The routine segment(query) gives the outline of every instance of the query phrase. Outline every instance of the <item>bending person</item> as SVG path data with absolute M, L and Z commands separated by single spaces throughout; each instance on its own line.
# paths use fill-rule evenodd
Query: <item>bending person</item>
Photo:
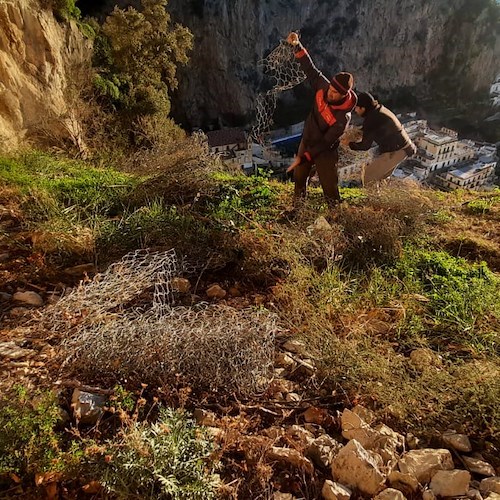
M 362 130 L 363 134 L 361 142 L 350 142 L 349 147 L 353 150 L 368 150 L 375 141 L 379 147 L 379 153 L 369 164 L 365 165 L 362 177 L 363 185 L 367 187 L 390 176 L 400 162 L 416 153 L 416 147 L 398 119 L 389 109 L 382 105 L 369 93 L 358 93 L 358 101 L 354 111 L 364 119 Z
M 294 204 L 306 195 L 307 182 L 313 166 L 315 166 L 327 202 L 331 205 L 337 204 L 340 200 L 337 169 L 339 138 L 344 132 L 351 118 L 351 112 L 356 104 L 356 94 L 352 91 L 353 83 L 353 76 L 347 72 L 338 73 L 330 81 L 318 70 L 300 41 L 297 33 L 291 31 L 286 41 L 295 47 L 295 56 L 298 60 L 315 92 L 315 97 L 311 112 L 306 120 L 302 137 L 297 156 L 286 172 L 294 172 L 295 189 L 294 194 Z

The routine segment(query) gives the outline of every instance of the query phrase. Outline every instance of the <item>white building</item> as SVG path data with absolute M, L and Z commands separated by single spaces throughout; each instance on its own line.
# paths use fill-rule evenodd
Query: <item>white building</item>
M 414 158 L 420 165 L 415 167 L 415 175 L 420 179 L 425 179 L 433 172 L 444 169 L 448 169 L 459 163 L 473 159 L 476 153 L 476 149 L 465 141 L 459 141 L 457 132 L 449 129 L 443 128 L 439 131 L 434 131 L 430 129 L 425 130 L 417 135 L 414 139 L 417 146 L 417 152 Z
M 490 183 L 493 177 L 495 168 L 495 162 L 484 162 L 479 160 L 468 164 L 464 165 L 459 168 L 446 172 L 441 177 L 441 183 L 445 188 L 452 189 L 477 189 L 485 185 Z
M 227 164 L 244 168 L 246 164 L 252 163 L 252 156 L 251 151 L 248 147 L 248 144 L 245 132 L 237 128 L 229 128 L 206 132 L 210 149 L 213 154 L 219 154 L 222 160 Z

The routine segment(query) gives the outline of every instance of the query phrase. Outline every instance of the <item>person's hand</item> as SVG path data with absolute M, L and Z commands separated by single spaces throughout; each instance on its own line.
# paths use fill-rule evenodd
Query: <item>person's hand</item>
M 300 156 L 296 156 L 292 164 L 288 167 L 286 172 L 289 173 L 293 171 L 301 162 L 301 158 Z
M 287 38 L 287 42 L 292 45 L 298 45 L 299 41 L 299 35 L 295 32 L 290 32 Z

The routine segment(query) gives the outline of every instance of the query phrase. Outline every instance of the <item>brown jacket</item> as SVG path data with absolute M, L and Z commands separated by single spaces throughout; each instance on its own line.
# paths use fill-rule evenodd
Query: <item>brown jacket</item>
M 313 162 L 315 157 L 325 151 L 339 148 L 339 139 L 344 132 L 351 119 L 351 112 L 355 107 L 357 100 L 356 94 L 350 90 L 344 99 L 336 104 L 327 103 L 327 91 L 331 82 L 316 68 L 306 49 L 299 42 L 295 55 L 315 92 L 315 97 L 313 107 L 305 123 L 302 140 L 305 148 L 304 156 L 309 161 Z
M 353 150 L 368 150 L 374 141 L 378 144 L 380 153 L 393 152 L 404 148 L 410 157 L 415 151 L 415 147 L 404 128 L 397 117 L 386 107 L 377 103 L 372 109 L 367 110 L 364 116 L 363 129 L 363 136 L 361 142 L 350 142 L 349 147 Z

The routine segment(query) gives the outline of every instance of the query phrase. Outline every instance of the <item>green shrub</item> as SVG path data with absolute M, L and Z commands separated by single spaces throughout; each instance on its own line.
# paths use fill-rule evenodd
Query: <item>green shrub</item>
M 217 476 L 213 474 L 215 464 L 211 462 L 210 456 L 213 450 L 213 445 L 203 428 L 196 427 L 194 422 L 186 417 L 185 412 L 162 408 L 158 421 L 152 424 L 142 423 L 135 423 L 124 430 L 121 440 L 108 443 L 106 454 L 112 458 L 104 463 L 102 482 L 107 490 L 122 498 L 162 499 L 175 500 L 207 500 L 216 498 Z
M 81 11 L 76 5 L 76 0 L 43 0 L 43 5 L 52 9 L 57 19 L 61 21 L 68 21 L 72 19 L 79 20 L 81 16 Z
M 139 116 L 154 114 L 160 112 L 168 115 L 170 111 L 169 92 L 176 89 L 178 84 L 176 76 L 177 66 L 188 62 L 188 54 L 193 44 L 193 37 L 188 29 L 178 24 L 173 24 L 167 9 L 167 0 L 142 0 L 140 12 L 131 6 L 126 10 L 116 7 L 106 19 L 97 40 L 94 64 L 102 76 L 94 81 L 103 95 L 110 97 L 110 102 L 118 104 L 125 117 L 133 120 Z
M 61 460 L 62 456 L 59 439 L 55 429 L 60 419 L 60 413 L 54 393 L 38 391 L 34 394 L 29 394 L 25 387 L 17 386 L 13 395 L 8 398 L 4 396 L 0 400 L 0 474 L 12 472 L 21 476 L 50 471 L 59 470 L 65 465 Z
M 214 196 L 214 200 L 210 205 L 209 209 L 213 217 L 218 220 L 225 221 L 233 221 L 239 225 L 248 223 L 249 218 L 257 222 L 268 220 L 274 220 L 277 214 L 275 205 L 278 193 L 278 185 L 269 181 L 266 176 L 238 176 L 218 175 L 220 181 L 219 192 Z
M 466 206 L 469 213 L 475 215 L 482 215 L 490 212 L 492 204 L 490 200 L 477 199 L 472 201 L 468 202 Z
M 215 267 L 223 266 L 228 260 L 232 260 L 238 251 L 237 244 L 233 232 L 215 223 L 210 222 L 204 217 L 199 218 L 188 211 L 173 206 L 169 206 L 157 199 L 145 205 L 130 213 L 126 213 L 118 220 L 111 220 L 101 224 L 96 244 L 98 255 L 109 259 L 112 253 L 117 258 L 128 251 L 140 248 L 174 248 L 180 258 L 186 257 L 191 264 L 209 263 Z
M 403 259 L 396 265 L 396 275 L 405 285 L 408 291 L 424 294 L 429 300 L 425 305 L 424 319 L 429 330 L 427 335 L 430 341 L 438 345 L 455 342 L 460 345 L 466 345 L 467 349 L 495 351 L 500 335 L 500 305 L 498 299 L 500 292 L 500 280 L 490 271 L 485 263 L 473 264 L 461 258 L 455 258 L 444 252 L 431 251 L 407 248 Z

